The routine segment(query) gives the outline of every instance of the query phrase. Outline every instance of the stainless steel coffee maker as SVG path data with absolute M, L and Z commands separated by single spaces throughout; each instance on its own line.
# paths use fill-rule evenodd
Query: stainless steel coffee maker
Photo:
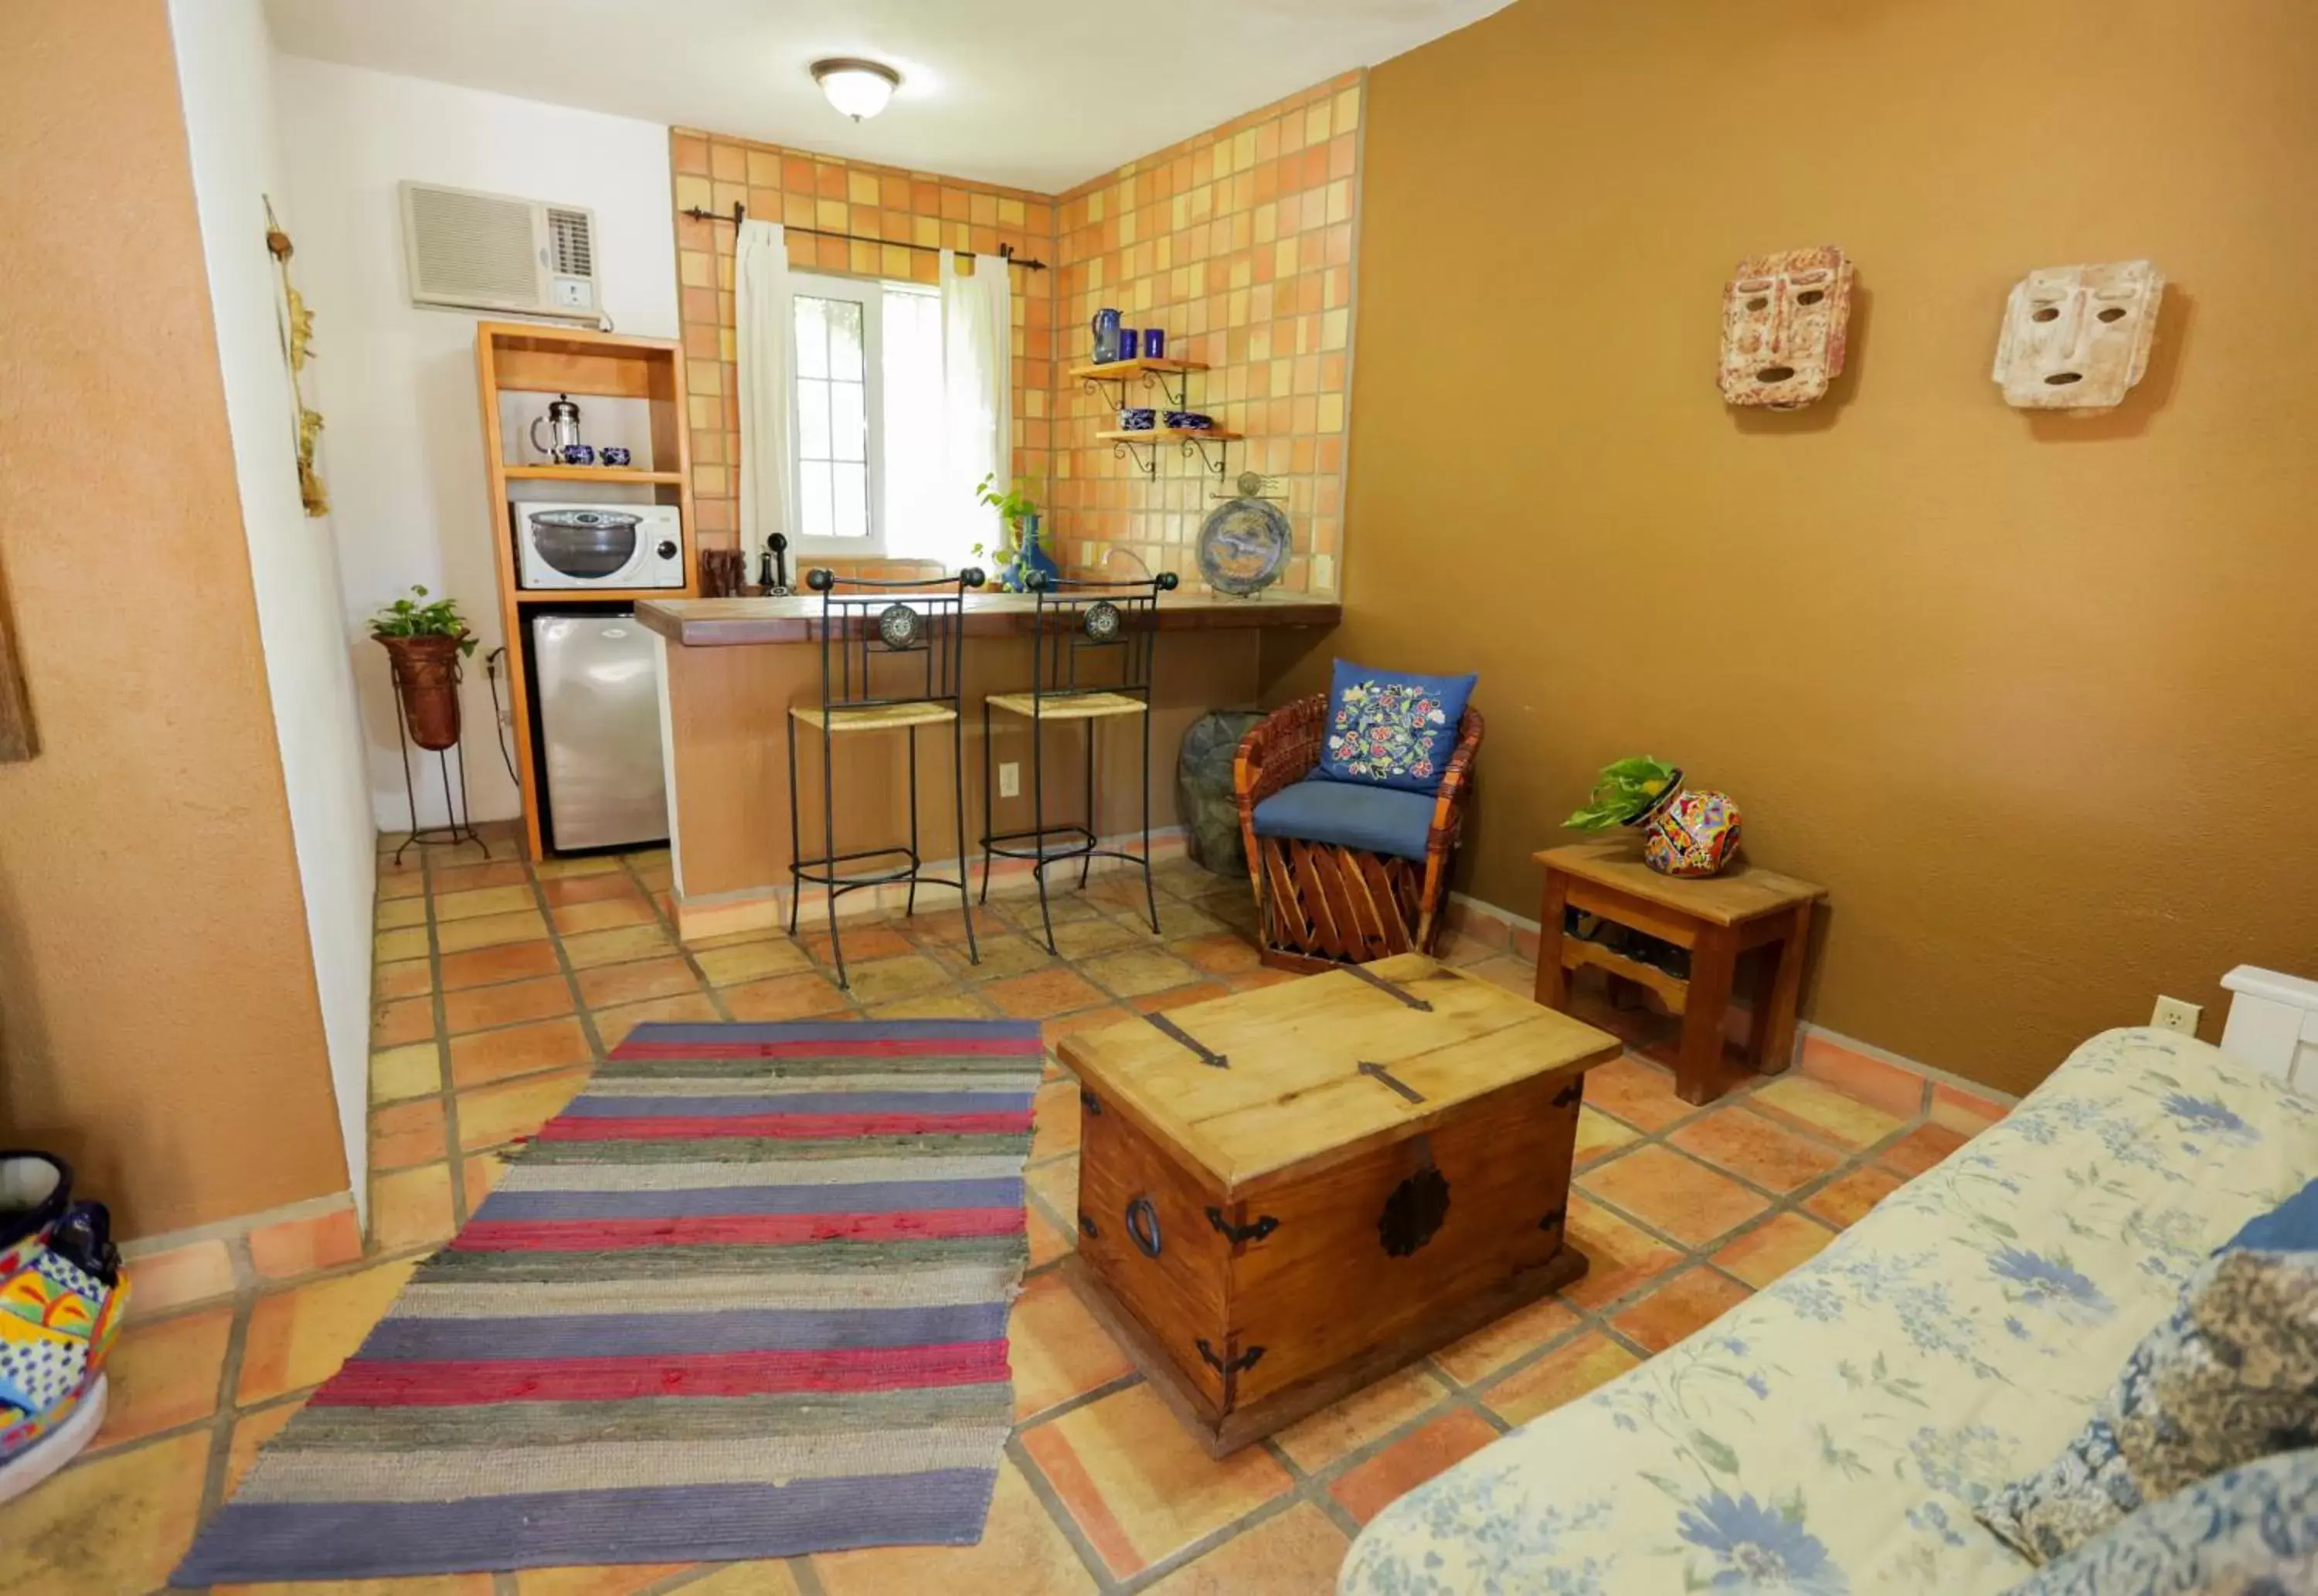
M 581 444 L 580 408 L 565 394 L 560 394 L 549 405 L 544 417 L 535 417 L 530 424 L 529 434 L 533 446 L 552 462 L 565 459 L 565 449 Z M 542 443 L 538 431 L 544 422 L 550 428 L 551 443 Z

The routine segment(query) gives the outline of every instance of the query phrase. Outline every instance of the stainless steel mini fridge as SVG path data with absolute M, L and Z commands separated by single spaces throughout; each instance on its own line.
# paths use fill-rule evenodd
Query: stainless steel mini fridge
M 645 844 L 667 838 L 669 833 L 663 760 L 658 664 L 651 633 L 631 614 L 544 614 L 533 617 L 533 653 L 551 845 L 559 851 Z

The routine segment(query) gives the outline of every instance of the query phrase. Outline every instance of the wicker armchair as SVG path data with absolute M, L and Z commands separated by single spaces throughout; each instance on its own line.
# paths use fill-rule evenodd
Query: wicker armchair
M 1238 746 L 1234 770 L 1235 794 L 1260 919 L 1260 946 L 1264 964 L 1308 973 L 1416 951 L 1431 953 L 1436 943 L 1453 851 L 1460 838 L 1477 751 L 1484 735 L 1484 717 L 1469 706 L 1463 713 L 1457 743 L 1435 797 L 1424 859 L 1418 861 L 1327 843 L 1255 834 L 1253 811 L 1263 801 L 1311 774 L 1319 762 L 1327 714 L 1327 695 L 1322 694 L 1287 704 L 1254 727 Z

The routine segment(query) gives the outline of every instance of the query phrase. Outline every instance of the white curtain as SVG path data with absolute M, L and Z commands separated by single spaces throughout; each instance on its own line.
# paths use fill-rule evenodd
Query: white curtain
M 790 369 L 793 307 L 784 227 L 750 218 L 740 228 L 736 265 L 736 330 L 740 443 L 740 525 L 742 548 L 752 566 L 772 533 L 790 532 L 793 386 Z
M 970 551 L 973 542 L 994 546 L 1003 530 L 996 513 L 976 501 L 975 488 L 986 477 L 995 475 L 994 489 L 1002 492 L 1011 481 L 1011 324 L 1010 267 L 995 252 L 977 255 L 972 274 L 960 274 L 954 252 L 942 253 L 940 273 L 945 350 L 946 489 L 956 530 L 944 560 L 953 567 L 977 562 Z M 993 558 L 977 561 L 994 573 Z

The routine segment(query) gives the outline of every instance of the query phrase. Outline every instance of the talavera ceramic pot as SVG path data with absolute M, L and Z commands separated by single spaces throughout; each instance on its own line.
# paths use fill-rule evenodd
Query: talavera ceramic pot
M 127 1303 L 128 1283 L 111 1238 L 109 1215 L 102 1204 L 73 1200 L 70 1167 L 48 1153 L 0 1150 L 0 1502 L 24 1492 L 70 1460 L 102 1424 L 106 1389 L 102 1369 Z
M 1738 856 L 1741 835 L 1742 812 L 1728 794 L 1717 791 L 1686 789 L 1677 768 L 1658 798 L 1623 823 L 1645 830 L 1644 862 L 1660 873 L 1677 877 L 1710 877 L 1718 874 Z

